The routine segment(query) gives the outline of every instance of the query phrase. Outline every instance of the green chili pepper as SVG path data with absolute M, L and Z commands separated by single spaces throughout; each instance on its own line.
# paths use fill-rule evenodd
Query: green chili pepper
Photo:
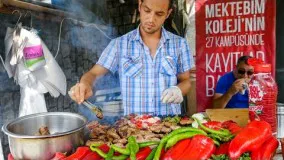
M 126 155 L 121 155 L 117 156 L 113 156 L 112 159 L 113 160 L 124 160 L 128 158 L 130 156 Z
M 218 135 L 214 134 L 208 134 L 209 137 L 216 140 L 221 141 L 222 139 L 223 138 Z
M 130 144 L 130 147 L 132 147 L 134 152 L 136 152 L 136 154 L 139 150 L 139 146 L 137 142 L 136 143 L 136 138 L 134 136 L 130 136 L 128 139 L 128 143 Z
M 98 148 L 90 147 L 92 151 L 93 151 L 99 154 L 101 157 L 106 158 L 107 158 L 107 154 L 103 152 L 103 151 Z
M 187 132 L 183 133 L 177 134 L 169 138 L 166 144 L 165 150 L 166 149 L 167 149 L 173 146 L 179 141 L 184 139 L 193 137 L 194 136 L 199 134 L 200 135 L 207 135 L 206 133 L 190 132 Z
M 153 160 L 155 154 L 157 150 L 157 147 L 155 147 L 148 156 L 145 160 Z
M 198 119 L 194 118 L 193 118 L 203 130 L 210 133 L 219 135 L 224 136 L 230 136 L 231 135 L 230 131 L 226 129 L 222 129 L 218 130 L 211 129 L 203 125 Z
M 111 148 L 110 149 L 106 156 L 105 160 L 112 160 L 113 154 L 114 156 L 114 150 L 115 149 Z
M 141 148 L 154 145 L 157 145 L 161 142 L 159 141 L 151 141 L 147 142 L 143 142 L 139 143 L 138 142 L 139 148 Z
M 96 148 L 99 147 L 97 143 L 94 143 L 90 145 L 90 149 L 93 151 L 95 150 L 92 150 Z
M 137 142 L 136 143 L 136 138 L 134 136 L 130 136 L 129 138 L 128 136 L 128 141 L 130 153 L 130 159 L 132 160 L 136 160 L 136 154 L 139 150 L 139 146 Z
M 130 151 L 127 143 L 126 148 L 121 148 L 115 145 L 111 145 L 111 149 L 112 147 L 115 151 L 124 155 L 130 155 Z
M 212 154 L 211 159 L 214 160 L 230 160 L 228 156 L 229 155 L 224 154 L 216 155 Z
M 211 138 L 213 141 L 215 145 L 220 146 L 220 145 L 219 141 L 216 140 Z
M 96 148 L 102 145 L 104 143 L 100 143 L 94 142 L 95 143 L 91 143 L 90 147 L 92 147 Z
M 189 127 L 184 127 L 177 129 L 173 131 L 167 135 L 162 138 L 157 148 L 157 150 L 154 157 L 154 160 L 159 160 L 160 158 L 161 153 L 162 149 L 169 138 L 177 134 L 185 132 L 196 132 L 203 133 L 201 132 L 205 133 L 205 132 L 200 130 L 200 129 Z
M 220 144 L 219 142 L 222 141 L 222 137 L 218 135 L 214 134 L 209 134 L 208 137 L 210 137 L 218 147 Z
M 133 148 L 131 146 L 130 148 L 130 160 L 136 160 L 136 154 Z

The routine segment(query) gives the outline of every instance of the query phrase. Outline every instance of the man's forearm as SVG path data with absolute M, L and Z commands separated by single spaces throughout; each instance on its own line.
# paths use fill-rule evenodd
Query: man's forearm
M 95 81 L 98 76 L 102 76 L 106 74 L 108 71 L 107 69 L 101 66 L 96 64 L 97 65 L 93 66 L 93 68 L 87 72 L 81 77 L 80 82 L 88 85 L 92 86 L 94 81 Z
M 191 85 L 190 75 L 190 71 L 186 71 L 186 72 L 179 74 L 177 78 L 178 78 L 178 81 L 177 88 L 178 86 L 181 91 L 183 96 L 184 96 L 189 92 Z
M 182 95 L 185 96 L 187 94 L 188 94 L 189 91 L 191 86 L 191 82 L 190 79 L 186 79 L 188 80 L 184 80 L 177 85 L 180 89 L 182 91 Z
M 83 83 L 87 85 L 92 86 L 94 81 L 95 81 L 96 77 L 96 76 L 89 71 L 90 72 L 86 72 L 82 77 L 81 76 L 80 83 Z
M 219 108 L 220 109 L 225 108 L 228 103 L 232 97 L 233 96 L 228 90 L 225 94 L 213 100 L 213 108 L 217 108 L 215 109 Z

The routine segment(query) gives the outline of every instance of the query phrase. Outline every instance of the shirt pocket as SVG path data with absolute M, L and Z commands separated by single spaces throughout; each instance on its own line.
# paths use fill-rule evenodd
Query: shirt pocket
M 174 60 L 174 58 L 170 56 L 165 56 L 167 57 L 162 58 L 161 67 L 160 69 L 160 73 L 165 75 L 172 76 L 177 74 L 177 70 L 176 63 Z
M 133 57 L 129 56 L 127 57 L 123 57 L 123 71 L 124 75 L 126 75 L 128 77 L 137 77 L 141 76 L 143 69 L 143 67 L 141 59 L 138 55 L 138 57 Z

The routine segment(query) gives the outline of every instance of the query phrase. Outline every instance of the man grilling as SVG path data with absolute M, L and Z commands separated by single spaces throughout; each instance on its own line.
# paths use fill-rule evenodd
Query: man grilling
M 193 59 L 187 43 L 185 39 L 175 35 L 165 30 L 162 25 L 172 12 L 172 0 L 139 0 L 138 9 L 140 13 L 140 24 L 138 28 L 126 34 L 111 41 L 102 54 L 95 66 L 81 77 L 80 82 L 71 88 L 72 93 L 71 98 L 80 104 L 84 99 L 88 99 L 92 94 L 92 84 L 97 78 L 109 72 L 114 73 L 118 71 L 119 75 L 124 111 L 125 115 L 132 113 L 140 114 L 145 113 L 151 113 L 157 115 L 181 114 L 180 104 L 183 100 L 183 95 L 187 94 L 190 88 L 190 74 L 189 70 L 194 66 Z

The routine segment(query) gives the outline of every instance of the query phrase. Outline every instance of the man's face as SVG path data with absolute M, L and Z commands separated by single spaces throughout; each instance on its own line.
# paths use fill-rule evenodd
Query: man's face
M 173 9 L 169 9 L 169 0 L 139 0 L 139 4 L 140 20 L 141 23 L 140 26 L 143 31 L 149 34 L 152 34 L 160 30 L 161 27 L 170 14 L 172 10 Z
M 251 66 L 244 63 L 246 62 L 241 62 L 241 63 L 237 65 L 236 69 L 236 73 L 237 77 L 236 77 L 237 79 L 244 78 L 249 78 L 249 80 L 252 76 L 254 72 L 254 70 L 253 66 Z

